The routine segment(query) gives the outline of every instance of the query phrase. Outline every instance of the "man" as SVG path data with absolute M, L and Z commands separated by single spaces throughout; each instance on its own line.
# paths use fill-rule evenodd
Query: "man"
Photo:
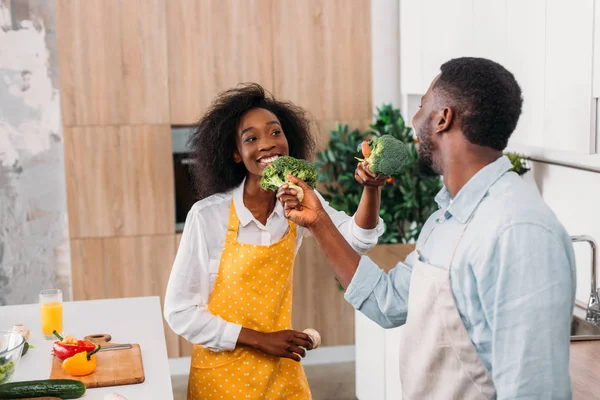
M 537 191 L 512 172 L 509 160 L 502 154 L 521 114 L 522 100 L 520 89 L 512 74 L 499 64 L 481 58 L 458 58 L 445 63 L 422 99 L 420 109 L 412 120 L 419 143 L 420 162 L 443 177 L 444 187 L 436 198 L 439 208 L 424 225 L 413 252 L 387 275 L 368 258 L 355 253 L 320 207 L 320 203 L 309 187 L 291 176 L 291 181 L 303 187 L 306 197 L 298 208 L 289 198 L 290 188 L 280 192 L 280 199 L 285 205 L 288 218 L 310 229 L 346 291 L 345 298 L 358 310 L 385 328 L 403 326 L 400 356 L 402 395 L 405 399 L 570 399 L 569 352 L 570 323 L 575 297 L 575 262 L 570 238 Z

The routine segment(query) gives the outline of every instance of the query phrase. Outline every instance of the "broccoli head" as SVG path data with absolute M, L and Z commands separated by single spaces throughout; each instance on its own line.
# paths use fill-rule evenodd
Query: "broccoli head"
M 310 188 L 315 188 L 316 184 L 317 173 L 315 167 L 306 160 L 298 159 L 288 156 L 283 156 L 274 160 L 270 165 L 265 168 L 260 182 L 261 186 L 264 190 L 272 191 L 276 192 L 282 185 L 287 184 L 296 190 L 299 201 L 302 201 L 304 194 L 302 189 L 298 186 L 293 184 L 287 180 L 287 175 L 292 175 L 304 181 Z
M 396 175 L 407 165 L 409 154 L 405 144 L 391 135 L 386 134 L 373 139 L 370 143 L 370 154 L 363 154 L 366 158 L 357 160 L 366 162 L 372 172 L 379 173 L 386 175 Z

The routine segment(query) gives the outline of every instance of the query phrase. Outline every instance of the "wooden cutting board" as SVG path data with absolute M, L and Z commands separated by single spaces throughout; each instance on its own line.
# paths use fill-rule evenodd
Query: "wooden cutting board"
M 96 368 L 92 374 L 80 377 L 74 377 L 66 373 L 62 368 L 62 361 L 56 357 L 53 357 L 53 361 L 50 379 L 74 379 L 83 382 L 87 388 L 92 388 L 135 384 L 144 382 L 145 378 L 140 347 L 138 344 L 132 344 L 132 349 L 125 349 L 102 351 L 95 354 L 97 359 L 97 364 Z M 101 345 L 114 344 L 108 343 L 111 339 L 110 335 L 92 335 L 85 338 Z

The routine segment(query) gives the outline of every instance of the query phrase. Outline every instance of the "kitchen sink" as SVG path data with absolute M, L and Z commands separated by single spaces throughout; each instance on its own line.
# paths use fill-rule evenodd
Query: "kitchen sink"
M 585 320 L 585 319 L 575 315 L 573 315 L 571 323 L 571 341 L 579 341 L 600 340 L 600 327 L 592 323 Z

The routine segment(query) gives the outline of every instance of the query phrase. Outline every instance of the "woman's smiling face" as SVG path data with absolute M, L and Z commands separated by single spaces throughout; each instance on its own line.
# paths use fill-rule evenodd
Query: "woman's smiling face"
M 279 119 L 271 112 L 262 108 L 256 108 L 247 112 L 241 119 L 236 132 L 236 148 L 234 151 L 234 158 L 235 162 L 242 162 L 250 174 L 262 176 L 263 170 L 279 156 L 287 156 L 289 152 L 288 142 L 281 126 Z

